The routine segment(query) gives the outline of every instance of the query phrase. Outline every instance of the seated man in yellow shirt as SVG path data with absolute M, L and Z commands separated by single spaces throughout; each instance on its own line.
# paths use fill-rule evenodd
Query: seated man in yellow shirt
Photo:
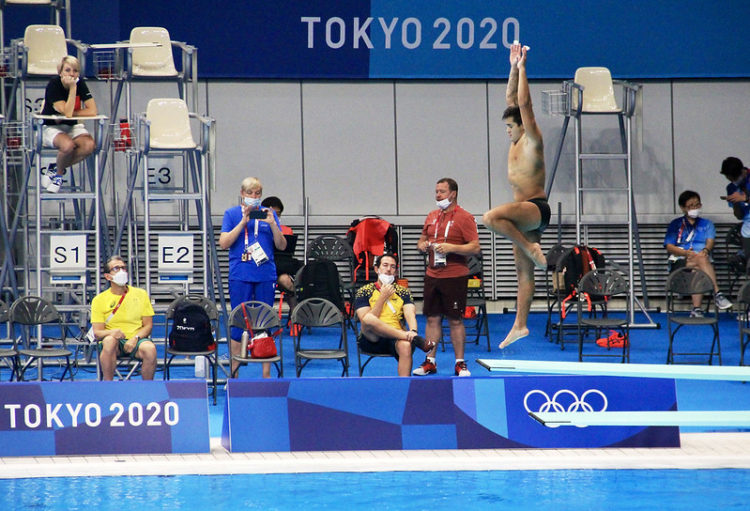
M 91 307 L 91 321 L 95 337 L 99 341 L 100 351 L 99 356 L 103 380 L 109 381 L 113 380 L 118 356 L 128 355 L 141 361 L 141 372 L 143 380 L 153 380 L 156 366 L 156 348 L 153 342 L 148 338 L 152 331 L 154 311 L 149 297 L 145 290 L 127 285 L 128 281 L 127 266 L 121 256 L 113 255 L 105 264 L 105 279 L 110 281 L 110 288 L 102 292 L 93 299 Z
M 367 352 L 393 355 L 398 361 L 398 376 L 410 376 L 412 366 L 412 356 L 415 346 L 428 353 L 436 344 L 417 335 L 416 308 L 408 289 L 393 283 L 398 267 L 397 257 L 393 254 L 384 254 L 375 262 L 375 269 L 378 275 L 378 280 L 359 289 L 355 297 L 354 306 L 361 325 L 361 332 L 357 340 L 360 347 Z M 404 330 L 404 319 L 410 330 Z

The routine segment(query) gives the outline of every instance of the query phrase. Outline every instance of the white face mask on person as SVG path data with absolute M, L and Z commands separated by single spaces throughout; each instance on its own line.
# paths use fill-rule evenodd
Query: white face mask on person
M 694 219 L 698 218 L 701 214 L 701 210 L 702 209 L 699 208 L 695 209 L 691 209 L 687 211 L 687 216 Z
M 245 205 L 255 209 L 259 208 L 261 204 L 261 199 L 259 198 L 255 198 L 245 197 L 244 196 L 243 201 Z
M 395 276 L 391 275 L 383 274 L 379 274 L 378 278 L 381 283 L 385 285 L 389 285 L 393 283 L 395 279 Z
M 447 209 L 450 205 L 451 203 L 450 199 L 446 198 L 445 199 L 438 201 L 436 201 L 436 206 L 442 210 L 443 210 Z
M 128 282 L 128 275 L 127 271 L 123 270 L 119 270 L 112 278 L 112 281 L 116 284 L 120 286 L 125 286 Z

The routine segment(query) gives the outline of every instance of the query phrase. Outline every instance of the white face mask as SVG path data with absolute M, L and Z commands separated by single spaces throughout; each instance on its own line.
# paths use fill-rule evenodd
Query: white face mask
M 261 204 L 261 200 L 260 198 L 256 198 L 244 197 L 243 200 L 244 204 L 252 208 L 259 208 Z
M 120 286 L 125 286 L 128 282 L 128 275 L 127 271 L 123 270 L 119 270 L 112 278 L 112 281 L 116 284 Z
M 389 285 L 393 283 L 395 279 L 395 276 L 391 275 L 381 274 L 379 274 L 379 281 L 385 285 Z
M 701 213 L 701 209 L 699 208 L 695 209 L 692 209 L 687 211 L 687 216 L 694 219 L 699 217 Z
M 446 198 L 440 201 L 436 201 L 436 206 L 442 210 L 443 210 L 447 209 L 450 205 L 451 203 L 450 199 Z

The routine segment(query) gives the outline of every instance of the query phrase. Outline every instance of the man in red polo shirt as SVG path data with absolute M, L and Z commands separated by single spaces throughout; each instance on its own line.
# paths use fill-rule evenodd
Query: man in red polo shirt
M 424 283 L 424 297 L 423 312 L 427 319 L 425 336 L 429 341 L 438 342 L 442 332 L 442 316 L 446 316 L 449 321 L 451 341 L 453 345 L 456 359 L 455 368 L 455 376 L 471 376 L 464 359 L 465 331 L 463 316 L 466 302 L 468 269 L 465 257 L 481 253 L 476 222 L 473 216 L 457 204 L 458 185 L 454 179 L 442 178 L 436 183 L 435 198 L 438 208 L 428 214 L 416 247 L 423 253 L 428 254 L 428 263 Z M 419 376 L 436 373 L 435 348 L 429 352 L 425 362 L 412 373 Z

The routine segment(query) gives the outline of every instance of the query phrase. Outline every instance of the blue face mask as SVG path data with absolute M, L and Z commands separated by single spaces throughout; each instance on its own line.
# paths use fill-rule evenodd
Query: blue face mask
M 245 197 L 244 196 L 243 201 L 245 205 L 255 209 L 259 208 L 261 204 L 261 199 L 259 198 L 255 198 Z

